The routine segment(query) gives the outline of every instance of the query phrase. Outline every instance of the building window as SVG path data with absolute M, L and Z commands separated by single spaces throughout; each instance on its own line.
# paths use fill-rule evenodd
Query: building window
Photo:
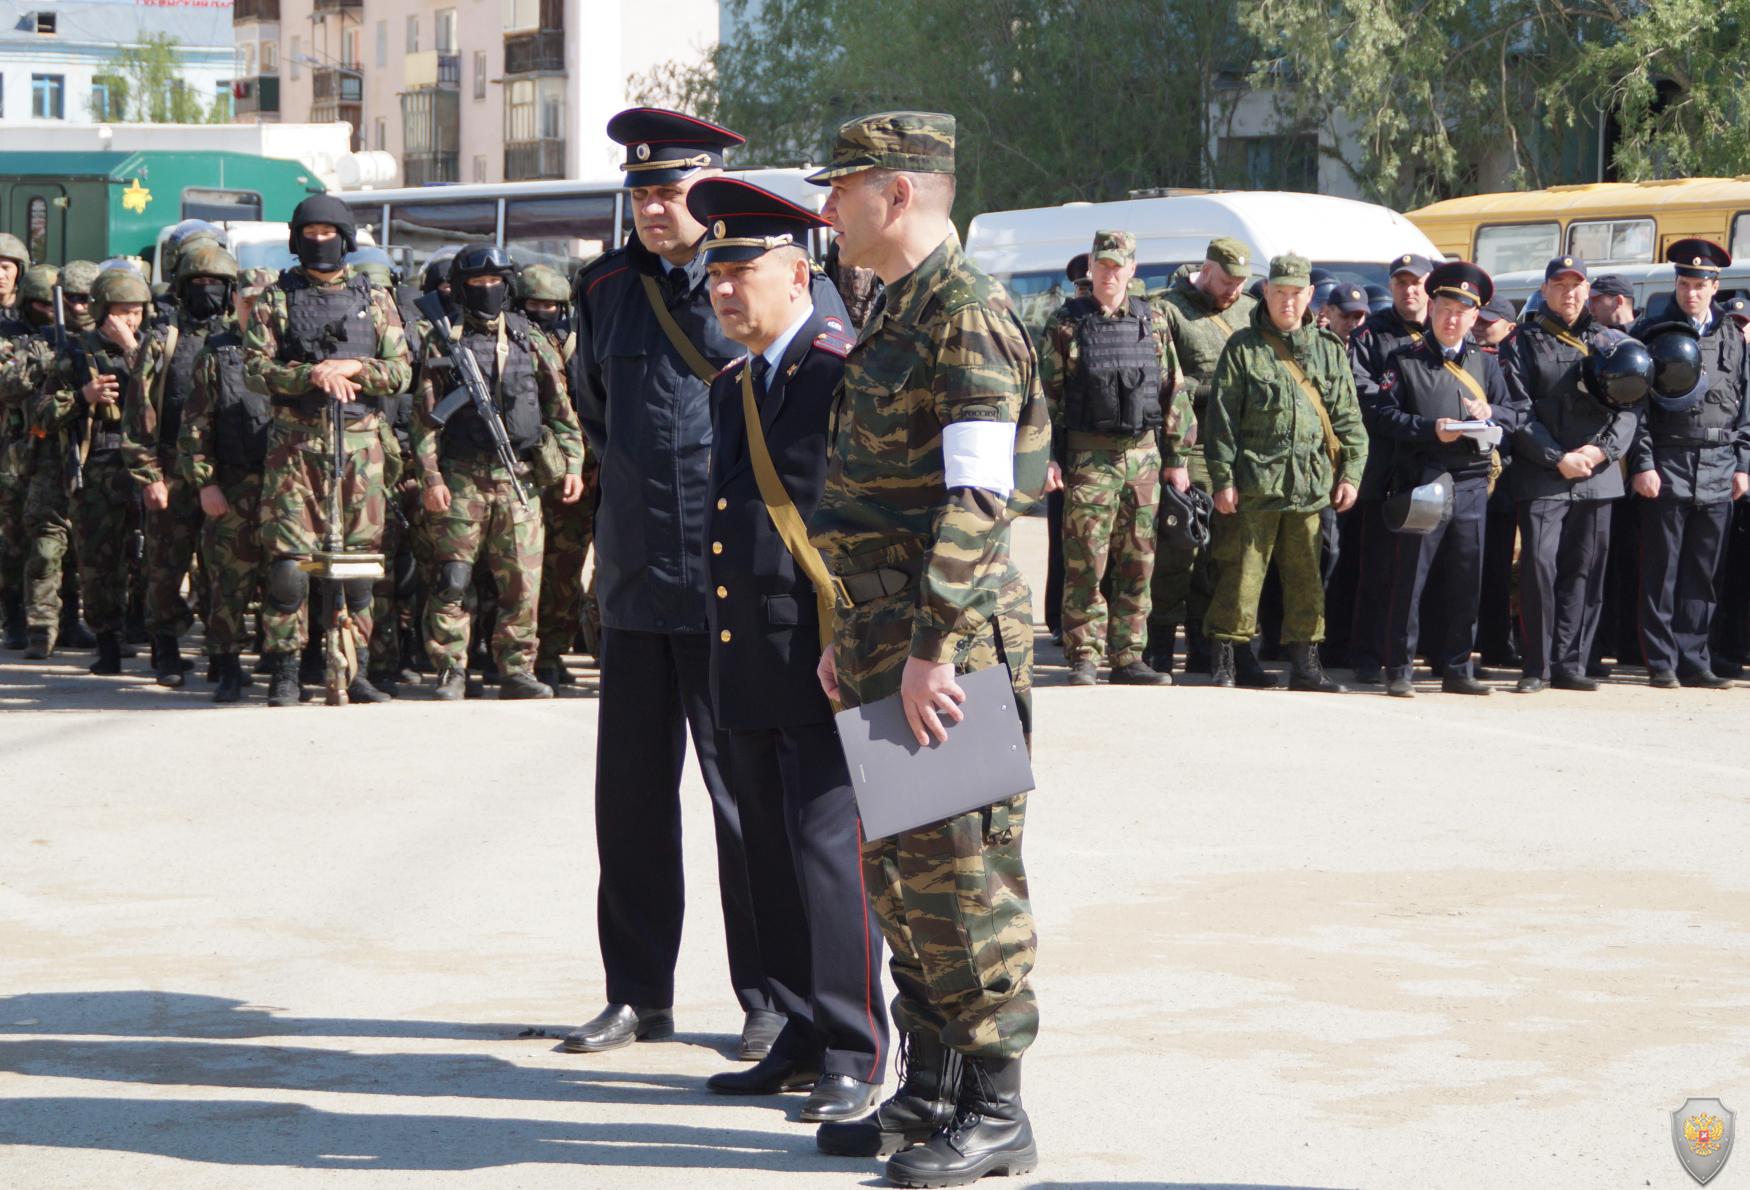
M 298 80 L 300 76 L 302 54 L 301 47 L 301 37 L 294 35 L 291 39 L 289 57 L 289 71 L 290 79 L 294 81 Z
M 457 38 L 457 11 L 453 8 L 437 10 L 435 22 L 436 51 L 440 54 L 452 54 L 456 52 Z
M 232 84 L 230 80 L 225 80 L 214 83 L 213 105 L 210 110 L 216 114 L 215 119 L 224 122 L 229 122 L 234 114 Z
M 40 11 L 33 14 L 35 32 L 40 35 L 54 35 L 57 31 L 57 18 L 56 14 Z
M 476 51 L 474 55 L 473 98 L 477 100 L 484 100 L 486 96 L 487 82 L 487 56 L 485 51 Z
M 380 150 L 386 150 L 386 119 L 378 116 L 375 120 L 375 149 Z
M 541 0 L 503 0 L 504 26 L 505 31 L 518 31 L 533 30 L 539 27 Z
M 483 155 L 474 155 L 473 160 L 473 183 L 483 183 L 487 181 L 487 158 Z
M 60 120 L 65 118 L 64 101 L 64 76 L 32 74 L 32 114 L 34 118 Z
M 542 139 L 557 140 L 564 138 L 564 79 L 542 78 L 540 82 L 539 131 Z
M 409 15 L 406 20 L 406 52 L 411 53 L 418 52 L 419 45 L 418 22 L 418 15 Z
M 261 44 L 260 60 L 261 64 L 261 73 L 267 75 L 277 74 L 278 68 L 278 45 L 276 41 L 264 40 Z
M 521 80 L 510 83 L 506 109 L 506 140 L 510 142 L 525 142 L 533 139 L 535 131 L 535 88 L 532 80 Z
M 93 119 L 105 122 L 119 118 L 111 109 L 111 95 L 109 83 L 95 80 L 92 85 L 90 106 Z
M 379 20 L 376 26 L 376 65 L 380 67 L 387 67 L 388 43 L 387 24 L 386 20 Z
M 340 41 L 341 55 L 341 63 L 344 67 L 355 68 L 360 64 L 360 31 L 355 28 L 343 31 Z
M 47 254 L 47 204 L 45 199 L 39 196 L 31 198 L 27 207 L 27 235 L 29 254 L 33 260 L 42 260 Z

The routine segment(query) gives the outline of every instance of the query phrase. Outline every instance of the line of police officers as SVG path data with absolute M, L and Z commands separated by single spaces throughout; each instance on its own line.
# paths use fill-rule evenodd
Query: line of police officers
M 1330 656 L 1394 696 L 1410 697 L 1419 653 L 1447 693 L 1488 695 L 1472 656 L 1521 666 L 1517 691 L 1598 688 L 1601 617 L 1636 623 L 1638 640 L 1609 646 L 1619 660 L 1645 662 L 1653 687 L 1728 687 L 1732 662 L 1712 654 L 1733 504 L 1750 489 L 1750 381 L 1744 317 L 1718 301 L 1719 272 L 1731 259 L 1717 243 L 1689 237 L 1668 247 L 1676 290 L 1635 320 L 1627 286 L 1607 277 L 1593 290 L 1584 260 L 1568 255 L 1549 261 L 1541 291 L 1518 319 L 1479 267 L 1403 254 L 1390 265 L 1389 301 L 1373 312 L 1361 287 L 1330 283 L 1315 307 L 1315 269 L 1294 254 L 1272 260 L 1254 299 L 1241 292 L 1250 267 L 1244 244 L 1218 238 L 1201 265 L 1182 268 L 1162 295 L 1136 296 L 1133 238 L 1123 231 L 1099 231 L 1087 260 L 1091 292 L 1065 303 L 1046 324 L 1041 344 L 1067 488 L 1062 519 L 1062 639 L 1072 685 L 1092 685 L 1103 654 L 1116 684 L 1167 684 L 1178 624 L 1186 625 L 1187 671 L 1208 670 L 1217 685 L 1275 686 L 1253 651 L 1258 630 L 1289 654 L 1291 689 L 1343 691 L 1322 669 Z M 1175 401 L 1189 394 L 1195 423 L 1181 422 Z M 1147 651 L 1139 655 L 1137 624 L 1147 620 Z M 1516 551 L 1518 627 L 1511 626 Z M 1327 645 L 1326 617 L 1339 626 Z

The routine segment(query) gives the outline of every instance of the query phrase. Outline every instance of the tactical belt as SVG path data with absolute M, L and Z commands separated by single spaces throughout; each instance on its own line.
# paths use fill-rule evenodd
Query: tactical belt
M 275 408 L 289 410 L 308 418 L 325 418 L 330 399 L 326 394 L 273 395 L 270 402 Z M 379 410 L 361 402 L 345 402 L 343 406 L 343 418 L 348 425 L 353 425 L 375 414 Z
M 491 448 L 481 449 L 470 443 L 454 440 L 445 434 L 441 448 L 441 460 L 472 468 L 498 468 L 500 464 L 495 450 Z M 518 452 L 517 473 L 519 477 L 529 475 L 530 469 L 526 456 L 535 448 L 531 447 L 528 451 Z
M 1730 444 L 1733 440 L 1733 431 L 1723 428 L 1714 427 L 1710 428 L 1698 428 L 1679 434 L 1655 434 L 1651 436 L 1651 444 L 1656 447 L 1692 447 Z
M 96 431 L 91 434 L 89 444 L 90 452 L 109 451 L 115 451 L 120 449 L 122 445 L 122 437 L 119 433 Z
M 841 576 L 839 582 L 852 605 L 860 605 L 901 593 L 916 584 L 925 566 L 925 560 L 921 558 L 911 562 L 879 567 L 869 571 Z

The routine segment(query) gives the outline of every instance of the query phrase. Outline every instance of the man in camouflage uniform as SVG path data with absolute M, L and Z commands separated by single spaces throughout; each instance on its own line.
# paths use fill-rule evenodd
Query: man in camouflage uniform
M 427 607 L 427 650 L 438 669 L 438 699 L 460 699 L 465 691 L 470 618 L 463 602 L 477 563 L 485 562 L 498 596 L 493 648 L 500 675 L 500 699 L 552 698 L 553 690 L 532 675 L 543 556 L 542 508 L 537 498 L 522 502 L 496 454 L 486 425 L 472 403 L 459 408 L 442 426 L 432 418 L 437 405 L 461 380 L 436 348 L 428 345 L 414 402 L 413 447 L 420 471 L 438 577 Z M 576 504 L 582 495 L 583 435 L 570 401 L 562 361 L 539 330 L 508 307 L 516 274 L 508 256 L 496 246 L 466 247 L 453 261 L 450 281 L 464 311 L 459 345 L 477 359 L 513 448 L 521 460 L 519 478 L 530 478 L 528 464 L 549 436 L 560 463 L 556 484 L 562 504 Z
M 1052 410 L 1055 448 L 1065 487 L 1063 643 L 1072 685 L 1093 685 L 1101 655 L 1108 655 L 1114 684 L 1163 685 L 1172 681 L 1143 660 L 1155 547 L 1155 513 L 1162 476 L 1181 491 L 1190 485 L 1179 442 L 1191 418 L 1189 398 L 1179 404 L 1177 367 L 1164 318 L 1127 290 L 1136 270 L 1134 235 L 1125 231 L 1096 231 L 1090 263 L 1092 294 L 1064 304 L 1047 330 L 1039 373 Z M 1110 608 L 1101 588 L 1110 563 L 1112 576 Z
M 268 269 L 252 269 L 242 277 L 234 293 L 234 318 L 206 340 L 194 366 L 192 389 L 182 412 L 178 443 L 178 460 L 182 481 L 196 491 L 205 517 L 202 528 L 203 573 L 209 584 L 206 649 L 216 671 L 215 703 L 237 702 L 250 680 L 240 665 L 247 609 L 262 591 L 263 560 L 259 532 L 262 479 L 273 409 L 267 396 L 249 390 L 244 379 L 242 326 L 247 325 L 256 298 L 275 278 Z
M 1272 259 L 1264 301 L 1224 348 L 1210 388 L 1205 447 L 1217 516 L 1211 528 L 1218 580 L 1206 627 L 1218 651 L 1213 670 L 1217 686 L 1235 686 L 1235 648 L 1248 644 L 1255 632 L 1259 596 L 1272 559 L 1278 563 L 1283 589 L 1283 638 L 1291 657 L 1290 689 L 1320 692 L 1344 691 L 1322 671 L 1317 646 L 1324 636 L 1324 595 L 1320 569 L 1321 510 L 1332 505 L 1340 512 L 1353 505 L 1367 453 L 1367 439 L 1355 397 L 1354 380 L 1341 341 L 1306 317 L 1313 290 L 1306 258 L 1290 254 Z
M 232 293 L 238 273 L 236 260 L 211 237 L 202 237 L 180 245 L 174 290 L 176 305 L 167 324 L 147 335 L 136 377 L 137 400 L 130 402 L 122 428 L 124 461 L 141 489 L 146 515 L 146 614 L 153 641 L 153 659 L 158 685 L 181 688 L 186 666 L 180 655 L 179 638 L 193 626 L 193 612 L 180 591 L 193 561 L 202 530 L 202 504 L 198 485 L 189 481 L 176 464 L 183 410 L 193 389 L 196 362 L 209 338 L 232 330 Z
M 141 334 L 152 303 L 151 289 L 139 273 L 118 267 L 103 271 L 90 283 L 91 315 L 96 329 L 80 332 L 66 352 L 57 357 L 31 412 L 32 429 L 58 444 L 71 442 L 82 467 L 66 463 L 68 452 L 60 450 L 38 470 L 56 479 L 71 478 L 77 481 L 71 504 L 73 534 L 86 617 L 97 635 L 98 657 L 90 668 L 94 674 L 119 674 L 131 536 L 140 529 L 139 490 L 123 459 L 121 427 L 127 402 L 139 399 L 131 380 L 142 345 Z M 32 629 L 42 628 L 49 602 L 58 603 L 58 581 L 54 593 L 47 589 L 48 576 L 33 561 L 31 607 Z M 48 535 L 41 546 L 64 555 L 65 545 L 55 541 L 54 508 L 41 501 L 33 528 Z M 71 292 L 84 278 L 73 263 L 63 273 L 63 292 Z
M 1212 492 L 1203 444 L 1207 437 L 1207 404 L 1216 365 L 1230 336 L 1248 323 L 1257 302 L 1242 290 L 1251 275 L 1251 252 L 1243 242 L 1227 237 L 1211 240 L 1201 266 L 1185 266 L 1174 275 L 1166 292 L 1152 301 L 1165 320 L 1199 428 L 1181 448 L 1191 484 Z M 1194 550 L 1172 541 L 1160 544 L 1152 579 L 1148 661 L 1162 673 L 1172 669 L 1176 627 L 1184 624 L 1187 647 L 1185 672 L 1208 672 L 1208 651 L 1203 621 L 1218 578 L 1209 549 Z M 1264 674 L 1249 645 L 1236 653 L 1242 684 L 1263 684 Z
M 942 114 L 894 111 L 842 125 L 829 166 L 810 179 L 833 187 L 822 214 L 834 222 L 845 263 L 875 269 L 887 288 L 849 359 L 829 435 L 832 451 L 825 488 L 809 530 L 849 597 L 819 671 L 828 695 L 854 706 L 898 694 L 920 746 L 962 715 L 956 674 L 1007 663 L 1024 731 L 1031 732 L 1032 596 L 1010 554 L 1010 525 L 1044 492 L 1051 428 L 1031 342 L 1005 291 L 966 259 L 949 218 L 954 192 L 954 120 Z M 899 1091 L 862 1122 L 822 1124 L 817 1143 L 827 1152 L 873 1156 L 910 1143 L 887 1163 L 888 1180 L 907 1186 L 963 1184 L 993 1172 L 1021 1175 L 1036 1165 L 1036 1151 L 1020 1093 L 1020 1058 L 1037 1032 L 1037 1011 L 1027 979 L 1036 949 L 1022 854 L 1025 794 L 929 826 L 865 843 L 863 864 L 872 907 L 891 949 L 895 1023 L 908 1039 L 909 1063 Z
M 0 396 L 0 492 L 0 617 L 6 649 L 23 649 L 27 644 L 23 575 L 25 554 L 24 508 L 28 483 L 25 467 L 29 449 L 21 404 Z M 0 369 L 4 369 L 39 326 L 33 324 L 28 297 L 22 293 L 30 265 L 26 246 L 13 235 L 0 232 Z
M 274 657 L 269 706 L 293 705 L 300 700 L 299 653 L 308 627 L 302 614 L 309 594 L 305 563 L 321 549 L 328 530 L 329 483 L 340 481 L 343 524 L 337 527 L 346 551 L 378 552 L 386 514 L 383 441 L 379 434 L 379 401 L 409 385 L 412 372 L 402 331 L 393 323 L 393 300 L 344 266 L 344 252 L 357 247 L 351 211 L 333 196 L 317 195 L 303 201 L 293 213 L 289 243 L 301 262 L 259 296 L 244 335 L 245 374 L 249 387 L 272 398 L 274 418 L 264 468 L 260 541 L 269 566 L 262 612 L 265 648 Z M 352 616 L 355 648 L 362 653 L 370 635 L 371 579 L 346 580 L 343 597 Z M 339 402 L 344 426 L 344 471 L 332 476 L 331 405 Z M 352 701 L 381 701 L 384 697 L 360 671 L 347 691 Z
M 552 687 L 576 682 L 562 660 L 578 634 L 584 611 L 583 571 L 593 535 L 595 461 L 585 441 L 581 497 L 566 503 L 562 486 L 550 485 L 540 492 L 545 538 L 538 618 L 536 678 Z M 523 269 L 518 280 L 519 309 L 568 363 L 576 345 L 564 317 L 570 296 L 569 284 L 555 269 L 537 263 Z M 566 403 L 572 401 L 567 386 Z

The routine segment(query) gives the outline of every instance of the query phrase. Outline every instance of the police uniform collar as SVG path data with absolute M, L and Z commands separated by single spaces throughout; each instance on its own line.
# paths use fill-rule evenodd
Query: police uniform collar
M 913 271 L 884 288 L 886 299 L 883 314 L 888 319 L 913 324 L 919 320 L 926 304 L 935 291 L 937 281 L 941 275 L 959 263 L 963 255 L 956 231 L 951 230 L 942 242 Z
M 790 325 L 772 341 L 761 355 L 768 363 L 767 380 L 767 389 L 771 387 L 775 376 L 782 365 L 786 354 L 802 330 L 814 316 L 815 310 L 811 300 Z
M 670 272 L 677 270 L 683 271 L 687 278 L 689 291 L 697 287 L 705 275 L 703 256 L 696 242 L 693 256 L 683 265 L 676 265 L 650 250 L 633 234 L 626 242 L 625 251 L 641 271 L 655 276 L 659 281 L 667 282 Z

